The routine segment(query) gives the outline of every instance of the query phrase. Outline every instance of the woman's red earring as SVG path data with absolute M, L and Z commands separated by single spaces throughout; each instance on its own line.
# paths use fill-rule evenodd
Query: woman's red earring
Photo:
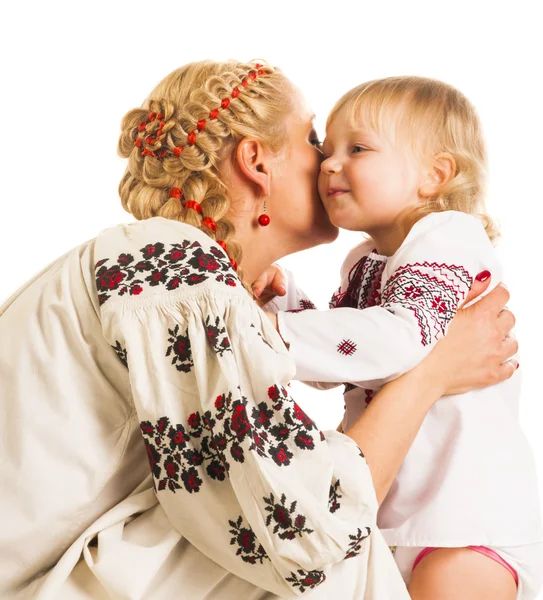
M 266 213 L 267 207 L 267 203 L 265 198 L 264 203 L 264 212 L 258 218 L 258 222 L 260 226 L 264 227 L 269 225 L 271 220 L 269 216 Z

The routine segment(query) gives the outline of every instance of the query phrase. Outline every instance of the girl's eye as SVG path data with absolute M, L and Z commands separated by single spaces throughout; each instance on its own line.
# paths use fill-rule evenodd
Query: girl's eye
M 352 152 L 356 154 L 357 153 L 362 153 L 366 151 L 366 150 L 367 149 L 362 146 L 355 145 L 352 149 Z
M 320 150 L 322 149 L 322 142 L 316 137 L 309 140 L 310 144 Z

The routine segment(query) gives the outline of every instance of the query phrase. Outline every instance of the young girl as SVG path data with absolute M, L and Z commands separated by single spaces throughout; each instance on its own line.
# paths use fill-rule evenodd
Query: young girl
M 485 153 L 479 120 L 471 104 L 459 91 L 438 81 L 414 77 L 396 77 L 362 84 L 341 98 L 328 118 L 318 190 L 333 225 L 362 232 L 370 237 L 349 253 L 341 270 L 341 286 L 331 300 L 330 311 L 316 311 L 302 293 L 286 294 L 292 310 L 277 313 L 277 327 L 297 364 L 296 379 L 308 382 L 346 382 L 344 430 L 349 428 L 370 403 L 375 391 L 419 363 L 435 342 L 445 335 L 448 325 L 465 298 L 476 273 L 492 274 L 494 286 L 501 280 L 501 270 L 492 242 L 497 236 L 496 228 L 485 212 L 483 197 Z M 444 397 L 431 409 L 380 510 L 378 522 L 414 599 L 534 599 L 540 587 L 543 564 L 543 537 L 533 456 L 518 423 L 519 374 L 505 383 L 462 395 Z

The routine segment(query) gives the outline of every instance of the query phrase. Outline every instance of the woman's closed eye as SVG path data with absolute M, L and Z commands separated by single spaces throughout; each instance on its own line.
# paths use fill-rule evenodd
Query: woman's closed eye
M 314 146 L 316 148 L 322 153 L 322 142 L 316 137 L 309 139 L 310 144 Z

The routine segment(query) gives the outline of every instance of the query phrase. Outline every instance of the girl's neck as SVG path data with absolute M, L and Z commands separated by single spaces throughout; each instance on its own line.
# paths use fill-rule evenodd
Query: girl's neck
M 403 229 L 395 227 L 391 229 L 371 231 L 367 232 L 375 243 L 376 250 L 378 254 L 389 257 L 395 254 L 402 244 L 407 236 L 407 232 Z
M 406 210 L 395 218 L 390 226 L 387 226 L 366 232 L 372 238 L 375 243 L 376 249 L 379 254 L 389 257 L 395 254 L 405 240 L 416 221 L 411 210 Z

